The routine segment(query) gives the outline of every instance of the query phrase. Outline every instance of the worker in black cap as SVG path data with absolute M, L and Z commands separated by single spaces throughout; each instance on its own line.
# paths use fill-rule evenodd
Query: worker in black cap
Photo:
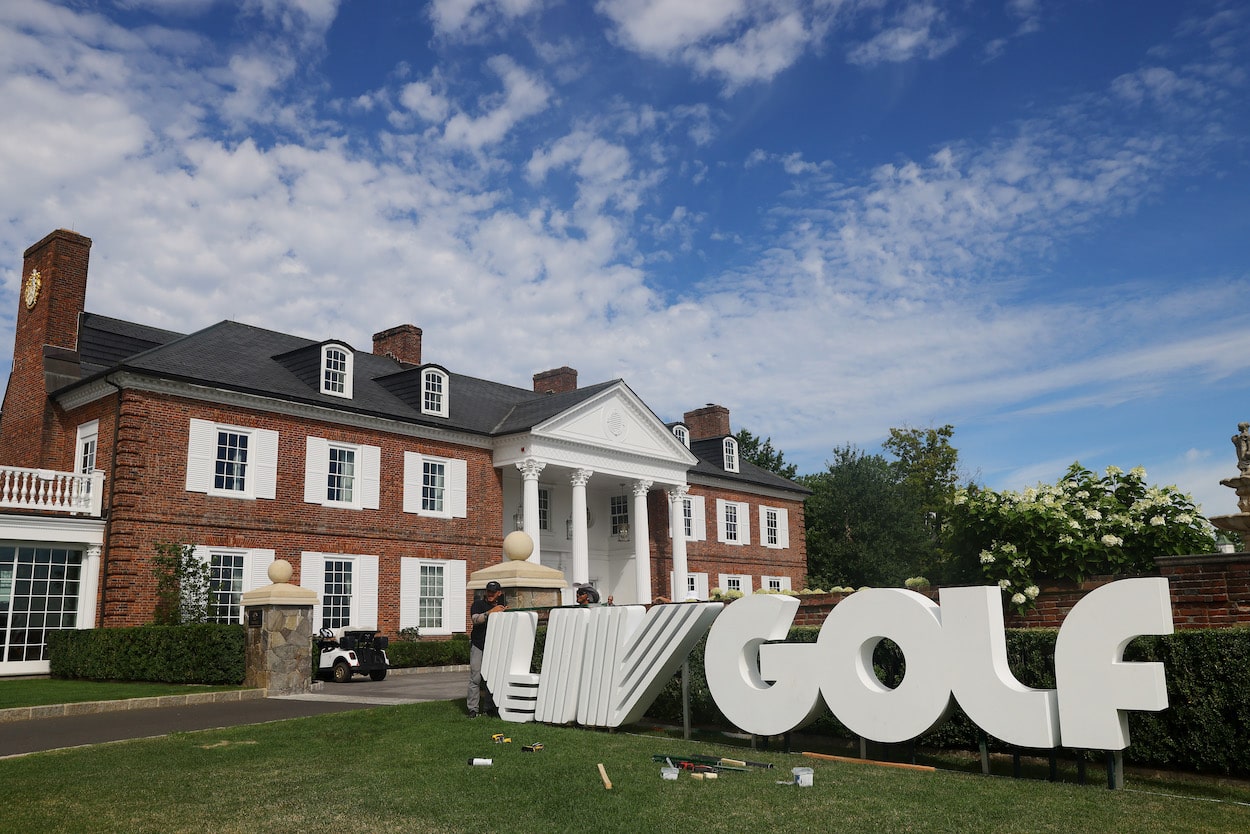
M 576 604 L 582 606 L 597 605 L 600 601 L 600 596 L 596 589 L 591 584 L 585 584 L 577 586 L 576 595 Z M 613 604 L 613 598 L 609 597 L 607 602 L 608 606 Z
M 488 624 L 488 617 L 492 614 L 505 611 L 507 607 L 501 584 L 492 580 L 486 584 L 483 596 L 474 600 L 470 610 L 470 617 L 472 625 L 470 661 L 470 674 L 466 701 L 469 719 L 478 717 L 480 707 L 482 712 L 491 712 L 495 708 L 489 690 L 482 685 L 481 669 Z M 485 701 L 484 709 L 481 701 Z

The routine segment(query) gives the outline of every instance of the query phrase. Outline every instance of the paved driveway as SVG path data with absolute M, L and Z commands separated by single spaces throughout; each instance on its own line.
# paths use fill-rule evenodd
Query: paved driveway
M 394 670 L 385 681 L 375 682 L 363 677 L 341 684 L 326 682 L 318 691 L 304 695 L 237 700 L 176 706 L 142 706 L 124 709 L 126 702 L 110 705 L 123 708 L 110 711 L 40 718 L 0 723 L 0 758 L 42 751 L 130 739 L 155 737 L 173 733 L 259 723 L 362 709 L 378 706 L 464 698 L 468 674 L 466 668 L 404 674 L 410 670 Z

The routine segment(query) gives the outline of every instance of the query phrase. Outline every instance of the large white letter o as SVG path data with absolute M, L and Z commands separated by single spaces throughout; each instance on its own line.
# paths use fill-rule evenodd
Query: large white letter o
M 821 694 L 837 719 L 856 734 L 875 741 L 893 743 L 910 740 L 930 730 L 947 717 L 952 702 L 939 605 L 922 595 L 904 589 L 864 589 L 853 594 L 837 605 L 826 619 L 819 636 L 817 664 Z M 894 640 L 905 656 L 906 672 L 898 687 L 892 690 L 880 682 L 873 669 L 873 652 L 881 639 Z

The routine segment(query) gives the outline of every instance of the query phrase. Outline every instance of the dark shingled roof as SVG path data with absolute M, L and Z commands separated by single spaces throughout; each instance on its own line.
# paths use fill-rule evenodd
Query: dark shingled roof
M 746 483 L 804 494 L 811 494 L 809 489 L 795 482 L 739 458 L 738 465 L 739 473 L 725 472 L 723 456 L 724 444 L 724 437 L 699 440 L 690 442 L 690 450 L 699 459 L 699 463 L 690 470 L 691 473 L 706 477 Z

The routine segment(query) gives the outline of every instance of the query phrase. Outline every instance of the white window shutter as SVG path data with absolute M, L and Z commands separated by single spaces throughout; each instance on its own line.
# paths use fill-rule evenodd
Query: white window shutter
M 705 500 L 703 496 L 690 496 L 692 511 L 692 541 L 706 541 L 706 535 Z
M 464 633 L 466 629 L 467 592 L 466 565 L 464 561 L 453 560 L 445 563 L 444 584 L 444 623 L 452 633 Z
M 768 535 L 767 516 L 770 509 L 762 505 L 758 507 L 758 528 L 760 539 L 759 544 L 766 547 L 770 546 L 767 540 Z
M 778 536 L 778 547 L 787 549 L 790 545 L 789 538 L 788 513 L 788 509 L 777 509 Z
M 271 549 L 250 549 L 245 558 L 245 566 L 242 589 L 244 593 L 258 588 L 267 587 L 270 583 L 268 576 L 268 569 L 275 560 L 275 551 Z
M 197 560 L 207 565 L 211 566 L 211 550 L 208 546 L 198 545 L 194 547 L 193 554 Z
M 327 483 L 329 448 L 328 441 L 322 438 L 307 436 L 307 442 L 304 493 L 304 501 L 307 503 L 324 504 L 327 496 Z
M 362 483 L 361 506 L 365 509 L 378 509 L 380 502 L 380 448 L 375 446 L 361 446 L 360 451 L 362 462 L 361 479 Z
M 254 478 L 254 496 L 259 499 L 274 499 L 276 495 L 279 432 L 257 428 L 252 435 L 255 447 L 255 461 L 252 468 L 252 474 Z
M 419 453 L 405 451 L 404 456 L 403 493 L 403 511 L 409 513 L 418 513 L 421 508 L 423 477 L 423 464 L 422 457 Z
M 448 459 L 446 463 L 446 492 L 444 499 L 453 518 L 467 518 L 467 464 L 465 460 L 459 459 Z
M 319 630 L 322 622 L 322 599 L 324 595 L 324 554 L 308 552 L 301 553 L 300 586 L 316 593 L 318 601 L 313 605 L 312 622 L 314 631 Z
M 362 555 L 355 558 L 355 570 L 358 575 L 358 580 L 353 589 L 352 608 L 355 616 L 353 625 L 367 629 L 377 629 L 378 623 L 379 566 L 377 556 Z
M 729 591 L 729 586 L 728 580 L 731 576 L 727 574 L 718 574 L 718 579 L 717 586 L 723 591 Z
M 419 615 L 420 585 L 420 559 L 411 557 L 402 557 L 400 561 L 400 596 L 399 629 L 418 627 Z
M 751 540 L 750 525 L 750 507 L 748 503 L 744 502 L 738 503 L 738 518 L 739 522 L 738 541 L 739 544 L 750 544 Z
M 746 595 L 752 594 L 754 590 L 752 578 L 750 575 L 743 575 L 740 577 L 742 586 L 741 591 Z
M 188 454 L 186 478 L 186 490 L 207 493 L 210 489 L 213 482 L 214 466 L 216 451 L 216 428 L 214 423 L 199 419 L 191 418 L 189 428 Z
M 726 509 L 727 502 L 722 499 L 716 499 L 717 533 L 717 541 L 721 543 L 726 543 Z
M 704 600 L 708 599 L 709 594 L 708 581 L 708 573 L 693 573 L 689 575 L 695 578 L 695 587 L 694 594 L 697 599 Z

